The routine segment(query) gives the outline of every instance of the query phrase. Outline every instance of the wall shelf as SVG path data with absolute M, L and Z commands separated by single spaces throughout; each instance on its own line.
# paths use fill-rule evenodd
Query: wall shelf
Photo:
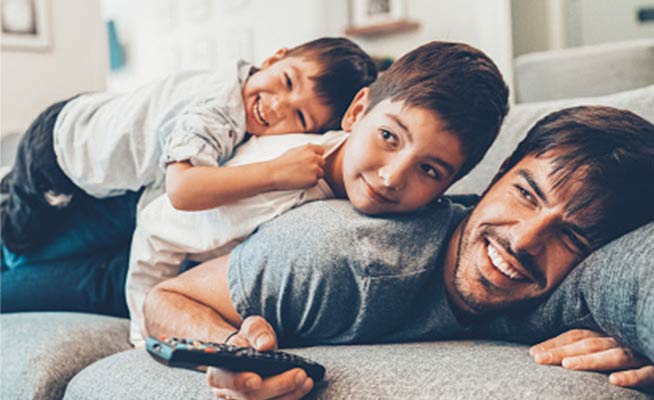
M 420 22 L 409 20 L 400 20 L 398 21 L 373 25 L 359 26 L 353 26 L 349 27 L 345 30 L 346 35 L 365 37 L 371 37 L 389 34 L 412 31 L 416 30 L 420 28 Z

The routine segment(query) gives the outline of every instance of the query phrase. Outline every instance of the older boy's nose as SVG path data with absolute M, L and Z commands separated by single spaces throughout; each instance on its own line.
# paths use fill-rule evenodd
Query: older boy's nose
M 407 163 L 400 160 L 393 162 L 387 164 L 378 170 L 379 177 L 382 182 L 384 186 L 394 190 L 399 190 L 403 188 L 406 182 L 406 173 L 408 168 Z

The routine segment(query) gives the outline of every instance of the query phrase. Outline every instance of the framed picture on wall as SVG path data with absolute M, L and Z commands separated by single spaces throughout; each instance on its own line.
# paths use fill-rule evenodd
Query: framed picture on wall
M 405 0 L 350 0 L 351 18 L 351 26 L 361 28 L 373 25 L 386 24 L 401 21 L 406 18 L 406 4 Z
M 0 42 L 3 49 L 21 50 L 30 51 L 43 51 L 48 49 L 51 45 L 48 0 L 0 0 Z

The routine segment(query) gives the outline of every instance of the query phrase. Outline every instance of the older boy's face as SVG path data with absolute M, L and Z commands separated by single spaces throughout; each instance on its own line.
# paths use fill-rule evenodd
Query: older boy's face
M 424 206 L 445 192 L 464 163 L 465 158 L 459 138 L 448 131 L 440 117 L 432 111 L 423 108 L 404 106 L 404 102 L 393 102 L 385 99 L 366 113 L 356 114 L 356 121 L 350 126 L 344 122 L 344 128 L 351 131 L 343 156 L 343 178 L 347 194 L 351 203 L 360 211 L 369 214 L 408 212 Z M 368 101 L 357 96 L 355 100 Z
M 285 52 L 278 52 L 272 57 L 266 60 L 259 71 L 252 75 L 246 82 L 242 91 L 246 114 L 246 131 L 255 135 L 265 135 L 300 132 L 317 132 L 326 124 L 331 115 L 331 109 L 322 103 L 316 95 L 314 82 L 310 78 L 317 75 L 321 72 L 319 64 L 307 58 L 291 57 L 284 57 Z
M 568 211 L 570 202 L 578 191 L 583 190 L 583 182 L 573 177 L 565 184 L 554 189 L 553 184 L 551 158 L 545 154 L 538 158 L 532 155 L 527 156 L 491 186 L 470 215 L 469 219 L 460 226 L 450 245 L 445 277 L 449 292 L 455 303 L 464 310 L 475 314 L 499 310 L 532 299 L 538 298 L 552 291 L 574 267 L 588 254 L 590 245 L 585 233 L 584 225 L 592 224 L 594 206 L 570 216 Z

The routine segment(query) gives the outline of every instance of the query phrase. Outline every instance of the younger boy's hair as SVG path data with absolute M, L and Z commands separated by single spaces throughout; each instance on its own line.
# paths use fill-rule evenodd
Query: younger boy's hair
M 651 183 L 654 176 L 654 125 L 630 111 L 603 106 L 581 106 L 568 108 L 549 114 L 541 119 L 532 127 L 513 153 L 506 160 L 493 181 L 496 181 L 526 156 L 552 156 L 552 168 L 550 175 L 555 190 L 573 181 L 581 183 L 580 187 L 574 186 L 575 196 L 565 208 L 570 215 L 581 213 L 592 250 L 645 223 L 654 220 L 654 187 Z
M 356 94 L 362 88 L 368 86 L 377 78 L 377 72 L 375 64 L 371 57 L 353 42 L 345 38 L 321 38 L 300 45 L 290 49 L 286 55 L 311 59 L 320 65 L 321 71 L 318 75 L 310 77 L 315 83 L 315 90 L 320 100 L 332 110 L 332 114 L 325 126 L 319 127 L 318 131 L 340 129 L 342 117 Z
M 449 42 L 434 41 L 417 48 L 398 59 L 370 86 L 370 102 L 367 110 L 371 110 L 378 103 L 386 99 L 393 101 L 404 101 L 407 106 L 424 108 L 436 112 L 446 125 L 448 130 L 458 137 L 467 158 L 455 179 L 461 178 L 479 163 L 497 136 L 502 122 L 508 111 L 508 89 L 499 70 L 490 58 L 481 51 L 466 44 Z

